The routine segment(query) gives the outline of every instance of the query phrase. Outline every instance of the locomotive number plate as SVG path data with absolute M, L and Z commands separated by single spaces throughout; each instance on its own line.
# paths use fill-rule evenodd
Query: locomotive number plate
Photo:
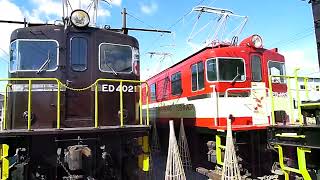
M 102 86 L 102 92 L 120 92 L 120 86 L 119 84 L 116 88 L 114 85 L 104 84 Z M 132 85 L 122 85 L 122 92 L 127 92 L 131 93 L 135 92 L 135 87 Z

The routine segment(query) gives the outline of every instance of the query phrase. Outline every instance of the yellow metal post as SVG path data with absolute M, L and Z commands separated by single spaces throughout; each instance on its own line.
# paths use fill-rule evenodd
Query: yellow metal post
M 304 180 L 311 180 L 311 178 L 308 171 L 306 167 L 306 162 L 305 153 L 311 153 L 311 149 L 308 148 L 298 147 L 297 148 L 298 164 L 301 175 L 303 176 Z
M 31 116 L 32 102 L 31 103 L 32 99 L 32 80 L 29 80 L 28 95 L 28 129 L 30 132 L 31 128 Z
M 300 124 L 303 125 L 303 121 L 301 111 L 301 107 L 300 96 L 299 87 L 298 76 L 298 72 L 299 68 L 296 68 L 294 71 L 295 85 L 297 94 L 296 92 L 296 96 L 297 98 L 298 114 L 298 119 Z
M 139 100 L 139 105 L 140 119 L 140 125 L 143 125 L 143 121 L 142 116 L 143 118 L 142 109 L 142 85 L 140 82 L 139 91 L 139 97 L 140 95 Z
M 95 111 L 95 128 L 98 128 L 99 127 L 98 120 L 98 103 L 99 105 L 98 100 L 98 82 L 96 82 L 95 87 L 95 107 L 94 105 Z
M 216 154 L 217 164 L 223 166 L 222 153 L 222 149 L 226 148 L 224 147 L 226 146 L 221 145 L 221 139 L 220 135 L 216 135 Z
M 298 165 L 299 169 L 297 169 L 290 167 L 285 166 L 284 161 L 283 151 L 282 146 L 278 145 L 277 145 L 274 147 L 278 149 L 279 161 L 280 167 L 283 172 L 285 176 L 285 180 L 289 180 L 289 172 L 294 172 L 292 173 L 300 174 L 303 176 L 304 180 L 312 180 L 306 167 L 306 164 L 305 153 L 310 153 L 311 151 L 309 148 L 297 147 Z
M 291 124 L 294 124 L 294 119 L 293 110 L 294 106 L 292 97 L 291 88 L 291 78 L 288 78 L 287 83 L 288 81 L 288 89 L 287 87 L 288 91 L 289 98 L 290 104 L 290 116 L 289 120 Z
M 61 124 L 60 120 L 61 121 L 60 117 L 61 119 L 60 114 L 60 103 L 61 105 L 60 100 L 61 96 L 60 98 L 61 92 L 60 94 L 61 88 L 61 86 L 60 81 L 57 81 L 57 89 L 58 87 L 57 92 L 57 129 L 60 129 L 60 122 Z
M 123 127 L 124 126 L 123 119 L 123 93 L 122 88 L 123 90 L 122 86 L 123 82 L 121 80 L 120 82 L 120 91 L 119 89 L 120 93 L 120 126 Z
M 306 77 L 304 77 L 304 84 L 306 93 L 306 97 L 308 101 L 309 99 L 309 91 L 308 85 L 307 81 L 308 83 L 308 78 Z
M 7 144 L 2 144 L 1 147 L 1 157 L 0 161 L 2 162 L 1 173 L 1 180 L 5 180 L 9 178 L 9 160 L 7 159 L 8 155 L 9 147 Z
M 146 172 L 149 171 L 150 166 L 149 168 L 150 155 L 149 142 L 149 137 L 147 136 L 143 136 L 143 143 L 142 147 L 143 151 L 143 163 L 142 170 Z
M 274 110 L 275 112 L 274 102 L 273 91 L 272 84 L 272 80 L 273 76 L 271 75 L 269 78 L 269 92 L 271 100 L 271 114 L 272 118 L 271 116 L 272 121 L 272 125 L 275 125 L 275 114 Z

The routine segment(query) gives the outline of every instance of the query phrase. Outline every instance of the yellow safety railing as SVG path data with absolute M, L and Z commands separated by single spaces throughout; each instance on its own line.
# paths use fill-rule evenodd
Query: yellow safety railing
M 297 118 L 298 120 L 300 125 L 304 124 L 302 115 L 301 110 L 302 107 L 311 106 L 320 106 L 320 103 L 302 103 L 299 84 L 299 80 L 304 80 L 302 81 L 304 89 L 303 90 L 305 94 L 306 99 L 309 99 L 309 88 L 308 83 L 309 77 L 298 76 L 297 73 L 297 69 L 294 74 L 294 76 L 278 75 L 273 75 L 269 76 L 269 91 L 271 99 L 271 107 L 272 125 L 276 125 L 275 118 L 275 104 L 276 104 L 274 95 L 272 94 L 274 93 L 273 88 L 273 78 L 282 78 L 287 80 L 286 82 L 287 88 L 287 92 L 289 100 L 289 106 L 290 122 L 294 124 L 293 117 L 294 119 L 293 111 L 294 107 L 293 100 L 293 95 L 291 85 L 291 79 L 293 79 L 295 84 L 294 83 L 295 91 L 295 95 L 297 107 L 297 113 L 298 111 Z M 320 91 L 319 94 L 320 96 Z
M 31 122 L 32 100 L 32 82 L 35 81 L 54 81 L 56 82 L 58 87 L 57 94 L 57 127 L 59 130 L 60 126 L 60 81 L 56 78 L 0 78 L 0 81 L 24 81 L 28 81 L 28 109 L 27 118 L 28 116 L 27 123 L 27 128 L 28 130 L 32 130 L 31 127 Z M 13 86 L 12 85 L 12 82 L 10 82 L 6 87 L 4 99 L 4 108 L 3 125 L 4 129 L 6 129 L 7 119 L 6 115 L 7 115 L 6 111 L 7 111 L 8 92 L 9 87 Z
M 120 83 L 120 100 L 119 98 L 120 104 L 120 126 L 124 128 L 123 107 L 123 83 L 131 83 L 140 85 L 139 99 L 140 125 L 144 125 L 143 123 L 142 114 L 143 110 L 142 109 L 142 84 L 146 84 L 146 103 L 147 107 L 146 112 L 146 121 L 145 125 L 149 126 L 149 115 L 148 88 L 148 84 L 144 81 L 132 80 L 110 79 L 97 79 L 94 83 L 87 87 L 83 88 L 72 88 L 62 83 L 59 79 L 55 78 L 1 78 L 0 81 L 7 81 L 11 82 L 6 85 L 4 100 L 3 129 L 7 129 L 7 113 L 8 95 L 13 84 L 12 81 L 28 81 L 28 96 L 27 129 L 32 130 L 31 126 L 32 98 L 32 83 L 35 81 L 55 81 L 57 84 L 57 113 L 56 111 L 57 121 L 56 128 L 59 129 L 61 128 L 60 104 L 61 100 L 61 87 L 71 90 L 76 91 L 82 91 L 90 89 L 94 87 L 95 94 L 94 99 L 95 97 L 94 112 L 94 127 L 99 129 L 98 110 L 99 82 L 116 82 Z
M 148 92 L 148 86 L 146 82 L 144 81 L 134 80 L 130 80 L 110 79 L 97 79 L 95 83 L 94 82 L 95 88 L 95 128 L 97 128 L 99 127 L 98 116 L 98 86 L 99 82 L 107 82 L 120 83 L 120 86 L 119 90 L 120 94 L 120 100 L 119 98 L 120 104 L 120 126 L 123 127 L 124 127 L 123 115 L 123 83 L 130 83 L 137 84 L 141 85 L 139 87 L 139 107 L 140 117 L 139 122 L 140 120 L 140 125 L 143 125 L 142 112 L 142 84 L 146 84 L 146 102 L 147 106 L 146 113 L 146 124 L 144 125 L 149 125 L 149 119 Z

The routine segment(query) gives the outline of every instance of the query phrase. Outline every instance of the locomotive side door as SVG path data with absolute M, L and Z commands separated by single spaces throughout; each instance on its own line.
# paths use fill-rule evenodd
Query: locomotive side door
M 67 51 L 66 74 L 66 84 L 68 87 L 80 89 L 90 86 L 94 81 L 92 78 L 92 69 L 89 57 L 94 58 L 95 56 L 88 53 L 93 51 L 92 49 L 93 45 L 91 40 L 90 33 L 68 33 Z M 66 96 L 65 123 L 64 121 L 65 126 L 70 127 L 88 127 L 92 126 L 93 122 L 93 111 L 92 107 L 94 101 L 93 97 L 93 93 L 90 88 L 85 90 L 76 90 L 67 88 L 65 98 Z
M 250 55 L 251 83 L 252 93 L 251 98 L 252 96 L 252 100 L 253 108 L 252 106 L 253 111 L 252 116 L 252 123 L 255 125 L 264 124 L 268 124 L 267 102 L 267 100 L 266 84 L 263 80 L 263 73 L 262 58 L 260 54 L 254 53 Z

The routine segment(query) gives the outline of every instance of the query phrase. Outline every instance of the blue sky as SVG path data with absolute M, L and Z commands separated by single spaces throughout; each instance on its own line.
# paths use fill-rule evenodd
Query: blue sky
M 203 5 L 229 9 L 236 14 L 248 16 L 248 21 L 239 39 L 244 38 L 252 34 L 259 34 L 263 38 L 265 48 L 271 48 L 278 47 L 280 52 L 284 54 L 287 60 L 287 72 L 290 74 L 295 66 L 303 66 L 302 74 L 306 74 L 318 71 L 317 56 L 313 26 L 313 21 L 311 7 L 306 1 L 298 0 L 269 0 L 263 1 L 241 0 L 190 0 L 186 1 L 158 0 L 112 0 L 110 4 L 101 3 L 99 14 L 98 24 L 102 26 L 107 24 L 114 28 L 121 28 L 121 8 L 126 7 L 128 11 L 128 27 L 150 28 L 154 28 L 166 30 L 170 30 L 174 33 L 168 34 L 137 32 L 130 32 L 130 34 L 138 39 L 140 43 L 142 77 L 145 78 L 168 66 L 179 61 L 191 53 L 191 49 L 186 42 L 193 26 L 196 13 L 189 13 L 193 7 L 200 4 Z M 21 20 L 25 17 L 32 22 L 49 21 L 60 18 L 62 10 L 61 0 L 0 0 L 0 19 L 17 20 Z M 0 48 L 8 52 L 10 32 L 18 26 L 0 24 L 1 31 L 0 42 Z M 3 60 L 9 57 L 0 50 L 0 76 L 5 77 L 7 73 L 7 63 Z M 148 52 L 160 52 L 170 54 L 170 56 L 153 56 L 152 58 Z M 239 19 L 232 19 L 230 24 L 239 22 Z M 214 30 L 209 28 L 202 32 L 207 33 Z M 78 4 L 78 0 L 69 0 L 74 3 Z M 87 4 L 84 1 L 82 5 Z

